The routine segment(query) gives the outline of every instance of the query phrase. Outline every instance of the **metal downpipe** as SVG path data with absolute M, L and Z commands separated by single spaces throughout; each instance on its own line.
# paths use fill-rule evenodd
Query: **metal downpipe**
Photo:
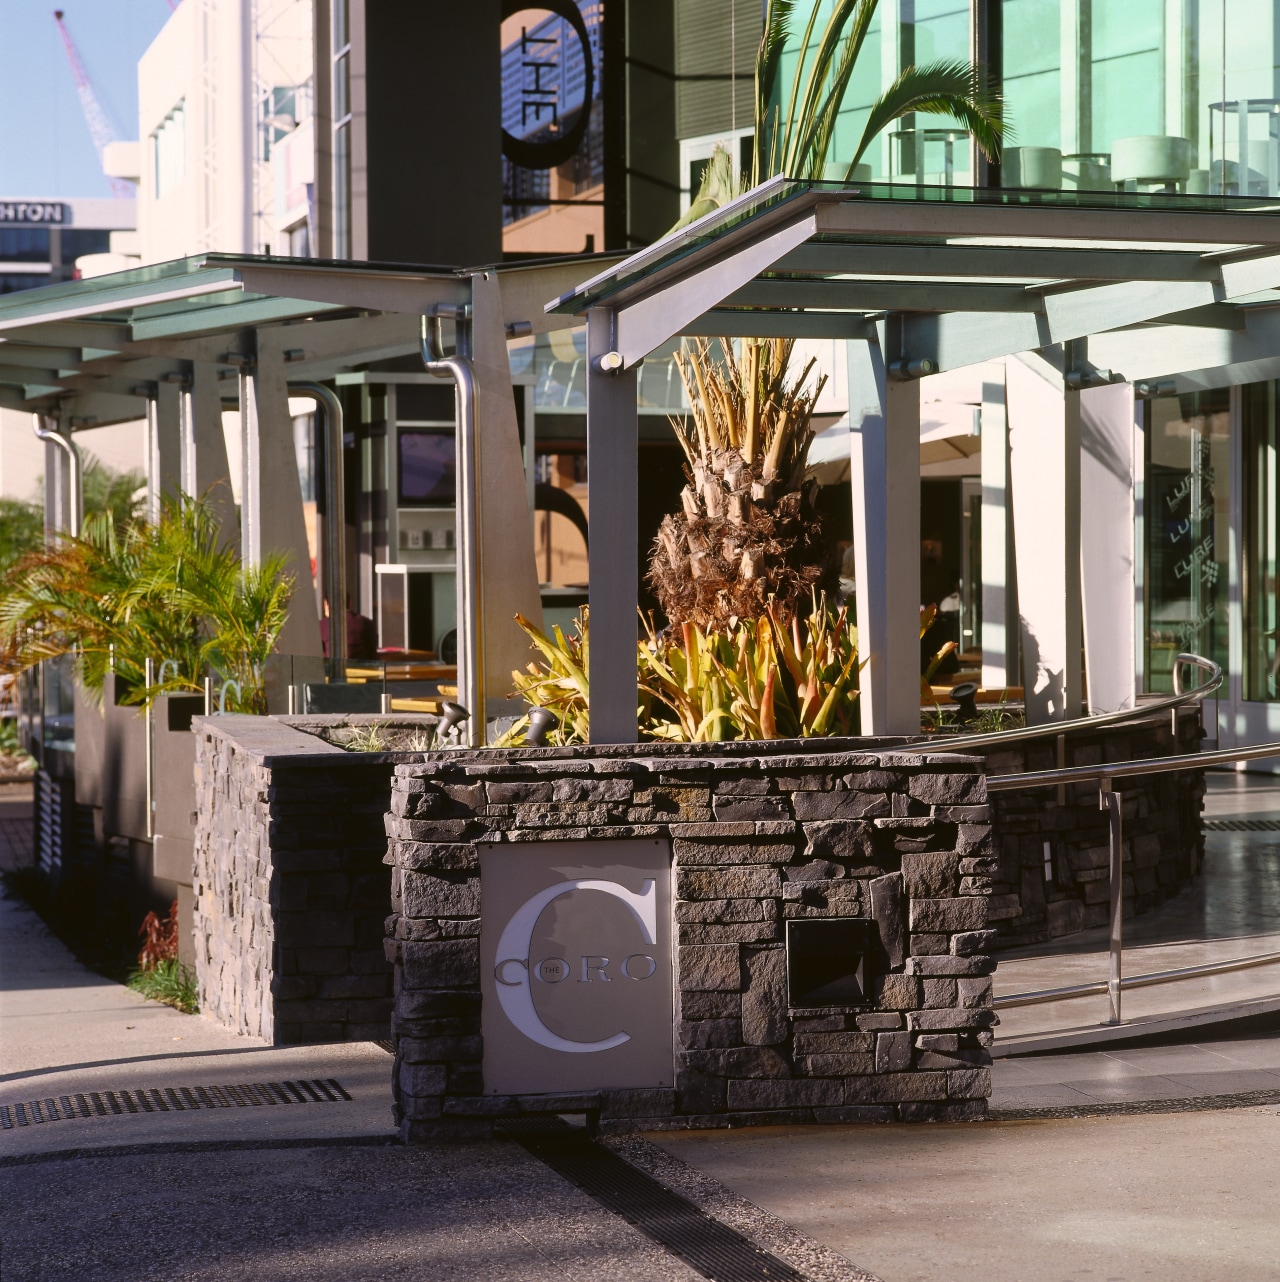
M 33 428 L 35 436 L 41 441 L 55 444 L 67 454 L 69 460 L 70 488 L 67 530 L 73 537 L 79 537 L 82 529 L 83 515 L 83 465 L 80 451 L 68 434 L 64 435 L 58 428 L 44 425 L 44 415 L 33 413 Z M 49 497 L 46 492 L 46 504 Z
M 324 521 L 324 591 L 329 603 L 329 678 L 334 681 L 344 681 L 347 662 L 346 610 L 347 606 L 345 518 L 344 429 L 342 403 L 332 389 L 318 382 L 303 381 L 288 383 L 289 391 L 301 392 L 314 397 L 322 413 L 324 428 L 323 461 L 327 510 Z
M 421 317 L 421 354 L 426 371 L 439 377 L 450 378 L 454 382 L 456 398 L 456 473 L 457 553 L 459 596 L 458 623 L 460 671 L 459 698 L 472 714 L 467 724 L 471 747 L 484 747 L 486 740 L 483 628 L 480 603 L 481 563 L 479 540 L 480 502 L 477 469 L 475 375 L 468 349 L 470 308 L 462 307 Z M 446 314 L 457 322 L 458 350 L 452 357 L 443 354 L 441 327 Z

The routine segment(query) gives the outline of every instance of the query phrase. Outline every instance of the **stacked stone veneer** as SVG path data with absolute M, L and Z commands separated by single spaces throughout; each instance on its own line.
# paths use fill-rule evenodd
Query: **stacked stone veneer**
M 1002 948 L 1021 946 L 1106 924 L 1109 912 L 1109 855 L 1107 817 L 1100 809 L 1097 784 L 1072 785 L 1061 802 L 1056 788 L 992 793 L 994 852 L 1000 861 L 992 879 L 988 918 Z M 1144 913 L 1178 892 L 1200 870 L 1204 852 L 1201 820 L 1204 774 L 1199 770 L 1119 779 L 1114 786 L 1123 796 L 1124 900 L 1126 915 Z M 1202 735 L 1199 706 L 1181 710 L 1176 735 L 1167 713 L 1157 721 L 1068 734 L 1064 747 L 1064 765 L 1081 766 L 1198 752 Z M 1053 769 L 1059 765 L 1056 739 L 1044 739 L 1020 745 L 969 750 L 984 758 L 990 776 Z M 1046 877 L 1045 845 L 1049 848 L 1051 877 Z
M 391 891 L 382 818 L 390 794 L 392 759 L 374 754 L 349 754 L 274 717 L 222 716 L 197 720 L 195 875 L 196 966 L 201 1010 L 228 1028 L 281 1044 L 387 1039 L 390 1025 L 392 973 L 383 950 L 384 921 Z
M 974 759 L 851 749 L 848 740 L 812 745 L 776 743 L 459 753 L 397 768 L 387 822 L 393 878 L 388 952 L 395 962 L 396 1100 L 407 1139 L 487 1134 L 495 1118 L 524 1112 L 587 1111 L 606 1129 L 813 1122 L 973 1119 L 985 1116 L 993 1024 L 988 897 L 996 871 L 982 765 Z M 479 937 L 482 905 L 476 842 L 656 837 L 672 839 L 675 932 L 675 1087 L 523 1096 L 483 1095 Z M 789 1010 L 783 923 L 796 917 L 870 917 L 876 921 L 883 956 L 864 1005 Z

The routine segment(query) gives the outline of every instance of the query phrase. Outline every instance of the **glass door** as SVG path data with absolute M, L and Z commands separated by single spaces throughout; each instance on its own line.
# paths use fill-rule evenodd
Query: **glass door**
M 1218 390 L 1151 399 L 1147 404 L 1145 479 L 1145 614 L 1143 667 L 1148 692 L 1172 693 L 1172 658 L 1181 651 L 1202 654 L 1227 668 L 1229 656 L 1230 508 L 1230 390 Z
M 1223 707 L 1223 745 L 1231 746 L 1280 740 L 1280 603 L 1276 600 L 1280 570 L 1280 483 L 1277 464 L 1280 434 L 1280 384 L 1275 381 L 1236 388 L 1238 429 L 1234 434 L 1232 524 L 1239 552 L 1233 570 L 1230 702 Z M 1276 769 L 1275 763 L 1257 763 L 1255 768 Z

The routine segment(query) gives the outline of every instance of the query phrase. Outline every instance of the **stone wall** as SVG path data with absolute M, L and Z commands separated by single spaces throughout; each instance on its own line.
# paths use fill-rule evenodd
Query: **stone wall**
M 1057 788 L 992 793 L 994 851 L 999 860 L 989 901 L 990 925 L 999 933 L 998 947 L 1016 947 L 1102 925 L 1108 921 L 1109 861 L 1107 817 L 1100 809 L 1097 784 L 1071 785 L 1061 803 Z M 1203 860 L 1202 801 L 1205 786 L 1203 770 L 1117 779 L 1115 789 L 1123 795 L 1124 897 L 1126 915 L 1144 913 L 1178 892 L 1199 871 Z M 1065 746 L 1065 766 L 1081 766 L 1198 752 L 1202 735 L 1199 707 L 1181 709 L 1176 742 L 1169 716 L 1151 723 L 1068 734 Z M 1056 738 L 1007 747 L 969 750 L 985 759 L 990 776 L 1053 769 L 1059 765 Z M 1050 876 L 1046 876 L 1045 844 L 1049 847 Z
M 456 753 L 397 768 L 387 824 L 394 877 L 387 953 L 395 960 L 396 1099 L 403 1135 L 410 1140 L 487 1134 L 495 1118 L 525 1112 L 588 1111 L 605 1130 L 774 1123 L 975 1119 L 985 1116 L 993 1025 L 988 897 L 996 871 L 981 763 L 972 758 L 880 752 L 872 740 L 812 743 L 684 745 Z M 672 843 L 676 1006 L 674 1089 L 579 1091 L 555 1096 L 484 1095 L 480 978 L 481 900 L 477 841 L 525 842 L 625 837 L 669 837 Z M 784 925 L 789 918 L 860 917 L 873 919 L 881 950 L 864 1003 L 795 1011 L 788 1006 Z
M 392 759 L 379 754 L 349 754 L 274 717 L 220 716 L 197 719 L 195 870 L 196 967 L 201 1009 L 226 1027 L 280 1044 L 386 1039 L 389 1034 L 392 975 L 381 943 L 391 890 L 382 817 L 390 794 Z

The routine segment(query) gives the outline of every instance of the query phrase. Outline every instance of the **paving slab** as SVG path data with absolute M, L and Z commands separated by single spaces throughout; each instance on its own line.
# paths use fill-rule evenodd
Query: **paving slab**
M 1216 1097 L 1270 1091 L 1280 1103 L 1280 1036 L 1164 1046 L 1130 1048 L 1116 1052 L 1095 1051 L 1048 1054 L 1029 1058 L 997 1059 L 993 1065 L 991 1107 L 995 1115 L 1013 1109 L 1056 1109 L 1069 1106 L 1074 1096 L 1083 1104 Z
M 1185 1279 L 1196 1282 L 1272 1282 L 1280 1273 L 1280 1168 L 1273 1157 L 1280 1142 L 1280 1107 L 1153 1115 L 913 1126 L 777 1128 L 653 1135 L 650 1140 L 888 1282 L 936 1282 L 940 1279 L 981 1279 L 986 1282 L 1089 1282 Z

